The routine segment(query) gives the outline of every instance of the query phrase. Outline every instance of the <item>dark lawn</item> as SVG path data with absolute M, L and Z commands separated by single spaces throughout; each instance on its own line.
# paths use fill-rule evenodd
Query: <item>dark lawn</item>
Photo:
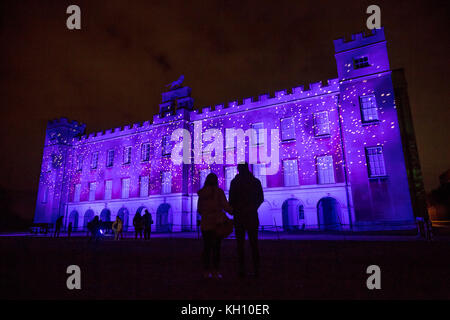
M 201 241 L 196 239 L 168 238 L 155 238 L 147 242 L 128 239 L 117 242 L 106 240 L 96 243 L 88 243 L 85 238 L 61 239 L 16 237 L 12 238 L 0 238 L 1 257 L 0 268 L 0 286 L 3 299 L 25 298 L 38 299 L 215 299 L 421 299 L 450 299 L 450 243 L 417 241 L 389 242 L 294 240 L 260 240 L 262 263 L 260 279 L 238 279 L 236 273 L 235 240 L 225 240 L 223 244 L 222 261 L 224 280 L 203 280 L 200 259 Z M 72 264 L 80 265 L 83 285 L 81 290 L 67 290 L 66 285 L 66 267 Z M 367 290 L 366 285 L 366 267 L 374 263 L 381 267 L 381 290 Z

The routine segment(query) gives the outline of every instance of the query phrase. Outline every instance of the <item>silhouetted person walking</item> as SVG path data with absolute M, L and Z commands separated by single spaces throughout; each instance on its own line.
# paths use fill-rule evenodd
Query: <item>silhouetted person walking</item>
M 153 223 L 152 217 L 146 208 L 145 213 L 142 218 L 143 218 L 144 232 L 144 238 L 145 240 L 149 240 L 151 236 L 151 226 Z
M 54 238 L 55 237 L 59 237 L 61 228 L 63 223 L 63 216 L 59 216 L 56 221 L 55 224 Z
M 143 224 L 142 217 L 140 213 L 141 212 L 136 212 L 136 214 L 133 219 L 133 225 L 135 229 L 135 239 L 138 239 L 138 233 L 141 240 L 142 238 L 142 233 L 144 225 Z
M 72 228 L 72 222 L 70 222 L 68 226 L 68 234 L 67 235 L 69 239 L 71 236 L 73 226 Z
M 219 271 L 220 257 L 220 250 L 222 237 L 218 236 L 215 231 L 216 226 L 222 222 L 227 218 L 224 211 L 231 212 L 232 210 L 226 198 L 224 191 L 218 187 L 218 178 L 214 173 L 210 173 L 206 178 L 203 188 L 198 191 L 198 195 L 199 195 L 197 208 L 201 218 L 200 226 L 204 244 L 203 256 L 204 274 L 205 279 L 214 277 L 218 279 L 222 279 L 222 275 Z M 213 266 L 211 269 L 211 257 Z
M 251 248 L 254 268 L 255 276 L 259 276 L 259 266 L 260 268 L 258 241 L 258 232 L 259 222 L 257 210 L 264 200 L 263 192 L 261 183 L 249 170 L 247 163 L 238 164 L 238 173 L 235 178 L 231 181 L 229 196 L 229 200 L 233 210 L 237 245 L 239 269 L 239 274 L 241 277 L 245 276 L 245 264 L 244 257 L 245 235 L 247 231 Z

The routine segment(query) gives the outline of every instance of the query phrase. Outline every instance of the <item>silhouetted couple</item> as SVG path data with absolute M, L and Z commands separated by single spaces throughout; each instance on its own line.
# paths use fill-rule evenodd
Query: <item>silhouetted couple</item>
M 98 241 L 100 237 L 101 221 L 100 221 L 98 216 L 95 216 L 87 225 L 87 229 L 89 230 L 90 234 L 89 241 L 96 240 L 94 241 Z
M 205 272 L 204 276 L 208 278 L 215 277 L 219 279 L 223 277 L 219 271 L 221 239 L 215 232 L 215 227 L 226 219 L 224 211 L 233 215 L 237 243 L 238 263 L 238 274 L 242 277 L 246 276 L 245 265 L 245 258 L 244 249 L 246 232 L 248 235 L 252 253 L 254 275 L 258 277 L 260 264 L 259 259 L 258 236 L 258 231 L 259 223 L 257 210 L 264 200 L 262 188 L 260 181 L 250 172 L 247 163 L 237 165 L 239 172 L 231 182 L 228 203 L 224 191 L 218 187 L 218 178 L 214 173 L 210 173 L 206 179 L 203 188 L 198 191 L 198 211 L 201 216 L 201 221 L 200 226 L 204 243 L 203 260 Z
M 146 208 L 145 213 L 142 217 L 139 211 L 138 211 L 133 219 L 133 223 L 135 230 L 135 239 L 137 239 L 139 234 L 141 240 L 142 238 L 142 231 L 144 231 L 144 238 L 145 240 L 149 240 L 151 236 L 151 224 L 153 224 L 152 216 L 151 215 Z

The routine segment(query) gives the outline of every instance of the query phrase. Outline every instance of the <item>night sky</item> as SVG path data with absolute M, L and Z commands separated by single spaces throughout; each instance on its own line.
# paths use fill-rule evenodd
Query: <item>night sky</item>
M 372 3 L 381 6 L 381 22 L 386 32 L 391 69 L 404 68 L 407 77 L 410 101 L 425 184 L 427 191 L 437 186 L 439 174 L 450 168 L 449 105 L 449 1 L 279 1 L 250 1 L 244 4 L 239 1 L 79 1 L 45 1 L 1 0 L 0 8 L 1 69 L 0 73 L 1 125 L 0 187 L 11 211 L 27 220 L 33 217 L 47 120 L 64 117 L 86 123 L 88 133 L 148 120 L 157 112 L 164 86 L 184 74 L 185 84 L 191 87 L 196 107 L 207 106 L 337 77 L 332 40 L 366 30 L 366 7 Z M 81 7 L 81 30 L 71 31 L 66 28 L 66 9 L 72 3 Z

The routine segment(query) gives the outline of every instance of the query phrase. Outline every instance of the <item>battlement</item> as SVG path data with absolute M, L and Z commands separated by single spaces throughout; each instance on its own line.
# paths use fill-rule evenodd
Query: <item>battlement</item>
M 47 128 L 55 128 L 63 126 L 68 127 L 70 127 L 82 129 L 83 132 L 86 127 L 86 124 L 82 123 L 79 122 L 74 120 L 70 121 L 70 120 L 64 117 L 61 118 L 52 120 L 49 120 L 47 124 Z
M 78 137 L 74 137 L 70 142 L 75 143 L 79 142 L 86 143 L 100 141 L 106 139 L 114 138 L 130 134 L 134 134 L 151 129 L 152 126 L 159 125 L 181 120 L 192 121 L 204 119 L 215 116 L 220 116 L 235 112 L 244 111 L 275 104 L 304 99 L 326 94 L 330 94 L 339 91 L 339 83 L 338 79 L 331 79 L 324 82 L 321 81 L 310 84 L 306 90 L 304 86 L 299 86 L 289 89 L 278 90 L 272 95 L 266 93 L 253 98 L 249 97 L 239 100 L 233 100 L 227 103 L 217 104 L 213 108 L 210 106 L 206 106 L 197 110 L 178 109 L 164 114 L 155 114 L 151 120 L 140 123 L 136 123 L 102 131 L 90 133 Z M 70 121 L 65 118 L 49 121 L 49 126 L 59 126 L 64 125 L 77 126 L 82 126 L 84 134 L 85 125 L 74 121 Z
M 289 90 L 285 89 L 276 91 L 273 95 L 267 94 L 262 94 L 254 98 L 249 97 L 241 100 L 233 100 L 227 103 L 219 104 L 215 104 L 214 109 L 210 106 L 206 106 L 194 111 L 191 115 L 191 120 L 198 120 L 208 118 L 208 117 L 225 115 L 229 113 L 249 110 L 274 104 L 309 98 L 325 94 L 330 94 L 339 90 L 339 83 L 338 79 L 331 79 L 322 84 L 322 81 L 309 84 L 309 89 L 305 90 L 305 86 L 298 86 Z
M 128 125 L 117 127 L 113 129 L 108 129 L 104 131 L 101 131 L 94 133 L 87 134 L 80 137 L 76 137 L 72 139 L 72 143 L 81 142 L 85 143 L 86 142 L 91 142 L 98 141 L 106 139 L 113 138 L 129 134 L 133 134 L 141 131 L 145 131 L 150 129 L 152 125 L 150 121 L 146 121 L 142 123 L 138 122 L 131 125 L 132 126 Z
M 337 53 L 368 45 L 386 40 L 384 32 L 384 28 L 383 27 L 379 29 L 372 29 L 370 35 L 365 36 L 363 32 L 351 35 L 351 40 L 347 41 L 343 38 L 338 38 L 340 39 L 333 40 L 336 54 Z
M 51 120 L 47 122 L 46 137 L 46 145 L 61 144 L 65 145 L 69 142 L 75 137 L 79 136 L 85 133 L 86 124 L 81 123 L 75 121 L 71 121 L 63 117 L 63 118 Z

